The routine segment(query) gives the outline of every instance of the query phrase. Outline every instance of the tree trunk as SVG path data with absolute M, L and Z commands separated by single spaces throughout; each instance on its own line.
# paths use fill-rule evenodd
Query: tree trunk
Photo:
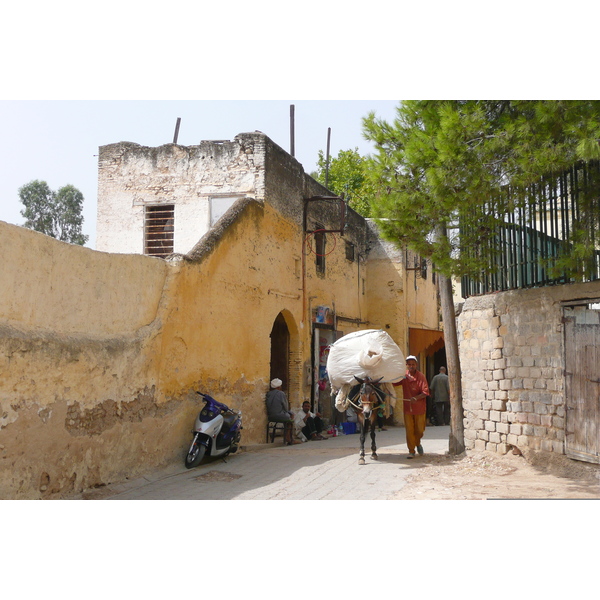
M 450 388 L 451 428 L 449 442 L 449 454 L 458 455 L 465 451 L 462 397 L 461 374 L 455 311 L 452 290 L 452 280 L 439 273 L 439 284 L 447 363 Z

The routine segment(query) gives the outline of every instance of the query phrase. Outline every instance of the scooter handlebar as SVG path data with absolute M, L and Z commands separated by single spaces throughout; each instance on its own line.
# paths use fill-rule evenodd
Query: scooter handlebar
M 217 407 L 224 412 L 229 412 L 236 415 L 241 415 L 241 412 L 230 408 L 226 405 L 216 400 L 207 394 L 201 393 L 203 392 L 196 391 L 197 394 L 206 400 L 210 399 L 210 401 L 214 402 Z

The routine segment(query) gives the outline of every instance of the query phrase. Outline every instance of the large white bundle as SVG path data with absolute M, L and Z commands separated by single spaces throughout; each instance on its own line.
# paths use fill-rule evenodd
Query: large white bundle
M 343 336 L 331 346 L 327 362 L 327 371 L 332 388 L 337 391 L 344 386 L 357 384 L 355 376 L 362 378 L 369 377 L 373 379 L 383 378 L 382 382 L 397 382 L 405 376 L 405 359 L 401 350 L 387 333 L 382 330 L 362 330 Z

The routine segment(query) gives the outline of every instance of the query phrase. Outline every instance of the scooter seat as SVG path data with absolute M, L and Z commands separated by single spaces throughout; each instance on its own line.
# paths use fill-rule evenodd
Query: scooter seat
M 237 416 L 233 414 L 225 414 L 224 417 L 224 421 L 223 425 L 222 430 L 229 430 L 235 423 L 237 419 Z

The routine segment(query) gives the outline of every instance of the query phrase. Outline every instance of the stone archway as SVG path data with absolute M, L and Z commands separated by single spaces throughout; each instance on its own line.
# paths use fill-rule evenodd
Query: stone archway
M 302 366 L 303 356 L 299 333 L 294 317 L 288 310 L 282 310 L 274 320 L 270 336 L 271 347 L 270 364 L 270 380 L 276 377 L 280 378 L 283 383 L 282 387 L 287 394 L 290 406 L 299 406 L 303 397 L 303 375 Z

